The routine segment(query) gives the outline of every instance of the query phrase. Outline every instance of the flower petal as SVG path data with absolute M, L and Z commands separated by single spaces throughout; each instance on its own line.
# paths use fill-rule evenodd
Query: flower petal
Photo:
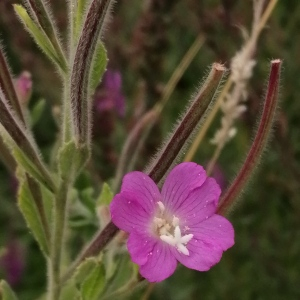
M 186 199 L 189 196 L 190 192 L 199 187 L 204 183 L 207 177 L 205 171 L 202 166 L 195 163 L 189 162 L 178 164 L 171 172 L 170 172 L 166 179 L 162 189 L 162 201 L 165 205 L 172 213 L 178 209 Z
M 147 262 L 140 267 L 140 274 L 146 279 L 150 282 L 159 282 L 167 278 L 173 274 L 176 268 L 177 264 L 176 258 L 172 252 L 171 248 L 175 248 L 160 241 L 156 242 L 151 252 L 147 253 L 148 258 Z
M 219 262 L 224 251 L 233 246 L 234 242 L 234 229 L 229 221 L 220 215 L 213 215 L 213 216 L 190 229 L 191 233 L 195 235 L 193 237 L 186 246 L 189 251 L 189 256 L 185 255 L 173 249 L 173 252 L 179 262 L 180 262 L 187 267 L 193 269 L 200 271 L 206 271 Z
M 111 204 L 110 205 L 110 209 L 112 221 L 116 226 L 123 230 L 127 232 L 137 232 L 144 233 L 148 231 L 149 226 L 152 216 L 149 211 L 145 210 L 141 205 L 135 198 L 134 194 L 127 192 L 121 192 L 115 196 Z
M 157 207 L 156 203 L 161 199 L 160 191 L 156 185 L 150 177 L 142 172 L 135 171 L 131 172 L 124 176 L 122 184 L 121 191 L 132 193 L 132 198 L 134 198 L 146 211 L 153 212 Z
M 218 201 L 221 191 L 219 186 L 213 178 L 207 178 L 203 185 L 197 188 L 192 191 L 181 205 L 174 213 L 180 220 L 181 226 L 185 226 L 190 227 L 201 222 L 215 214 Z
M 134 232 L 129 235 L 129 238 L 127 242 L 127 247 L 133 262 L 139 265 L 144 265 L 148 260 L 148 253 L 153 252 L 154 245 L 158 241 L 153 238 L 144 234 L 134 233 Z

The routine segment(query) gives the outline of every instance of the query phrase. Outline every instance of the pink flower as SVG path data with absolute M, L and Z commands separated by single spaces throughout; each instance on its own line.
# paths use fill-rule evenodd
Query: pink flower
M 233 246 L 234 242 L 234 230 L 230 222 L 222 216 L 215 214 L 221 190 L 215 180 L 207 176 L 203 167 L 194 163 L 189 162 L 177 165 L 168 175 L 162 188 L 161 192 L 149 176 L 141 172 L 131 172 L 124 177 L 120 193 L 115 196 L 110 206 L 112 220 L 115 225 L 130 234 L 127 245 L 132 261 L 140 266 L 140 274 L 150 282 L 159 282 L 172 275 L 176 268 L 178 262 L 189 268 L 201 271 L 206 271 L 219 262 L 224 251 Z

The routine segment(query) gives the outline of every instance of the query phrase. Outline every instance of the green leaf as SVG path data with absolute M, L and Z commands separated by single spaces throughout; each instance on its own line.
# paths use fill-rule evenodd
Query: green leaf
M 110 187 L 107 183 L 104 183 L 102 187 L 102 189 L 100 194 L 97 200 L 97 206 L 104 205 L 109 205 L 112 200 L 114 195 Z
M 68 177 L 77 175 L 82 168 L 83 168 L 89 157 L 89 152 L 88 147 L 84 145 L 80 148 L 77 148 L 74 141 L 70 141 L 70 142 L 64 144 L 60 150 L 59 153 L 59 165 L 60 175 L 63 177 Z
M 80 300 L 80 293 L 77 287 L 75 286 L 74 281 L 70 280 L 64 284 L 62 288 L 61 294 L 59 299 L 62 300 Z
M 42 197 L 44 208 L 45 211 L 48 224 L 51 224 L 53 220 L 53 215 L 52 217 L 53 211 L 54 195 L 47 189 L 42 186 L 40 186 L 42 195 Z
M 85 15 L 85 11 L 88 1 L 86 0 L 78 0 L 76 1 L 77 3 L 76 12 L 74 15 L 74 27 L 75 41 L 77 41 L 80 33 L 81 28 L 82 30 L 82 25 Z
M 52 181 L 50 182 L 51 179 L 50 179 L 50 175 L 48 174 L 42 174 L 40 170 L 36 165 L 36 164 L 31 161 L 24 153 L 20 148 L 10 143 L 11 145 L 12 153 L 17 162 L 20 166 L 24 168 L 24 170 L 39 182 L 45 186 L 45 187 L 51 191 L 54 191 L 55 189 L 54 185 L 52 185 Z M 49 177 L 50 180 L 49 180 L 46 180 L 45 176 Z
M 44 254 L 48 257 L 49 251 L 49 247 L 45 232 L 44 233 L 43 225 L 40 218 L 38 208 L 37 208 L 34 200 L 26 181 L 22 181 L 20 185 L 18 193 L 18 206 L 24 217 L 28 227 L 32 232 L 40 247 Z
M 73 278 L 74 278 L 74 280 L 77 285 L 81 285 L 86 278 L 88 274 L 89 274 L 96 268 L 99 263 L 99 259 L 94 257 L 92 257 L 84 260 L 77 268 Z
M 83 282 L 81 286 L 81 292 L 82 300 L 97 300 L 102 293 L 103 293 L 105 285 L 105 270 L 103 264 L 98 263 L 98 265 L 94 268 L 92 272 L 88 274 L 86 278 Z
M 92 64 L 91 81 L 91 90 L 94 91 L 100 82 L 101 79 L 106 69 L 107 63 L 108 62 L 107 53 L 105 48 L 102 42 L 100 42 L 97 46 L 95 53 L 94 59 Z
M 41 48 L 48 57 L 51 60 L 60 67 L 60 68 L 64 73 L 66 70 L 66 65 L 65 61 L 62 60 L 56 51 L 52 43 L 46 34 L 41 27 L 37 24 L 31 18 L 24 7 L 22 5 L 14 4 L 14 9 L 17 15 L 23 24 L 24 24 L 25 28 L 33 38 L 38 46 Z
M 18 300 L 17 296 L 15 294 L 6 281 L 2 280 L 0 282 L 0 299 L 3 300 Z
M 38 101 L 34 106 L 31 111 L 31 125 L 34 126 L 40 119 L 44 110 L 45 110 L 46 104 L 46 103 L 45 99 L 42 98 L 38 100 Z

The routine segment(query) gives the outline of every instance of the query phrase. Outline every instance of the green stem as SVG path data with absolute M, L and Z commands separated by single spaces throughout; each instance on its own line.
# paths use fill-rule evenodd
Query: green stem
M 68 180 L 62 180 L 57 194 L 55 199 L 54 210 L 54 227 L 52 235 L 51 245 L 50 260 L 50 270 L 48 287 L 49 291 L 49 300 L 58 300 L 59 298 L 61 287 L 60 283 L 61 265 L 61 259 L 64 248 L 64 236 L 67 213 L 66 206 L 67 208 L 68 188 L 71 182 Z
M 91 102 L 89 98 L 89 93 L 88 89 L 89 85 L 89 80 L 90 68 L 95 51 L 97 43 L 103 29 L 103 26 L 107 18 L 106 17 L 110 10 L 113 0 L 102 0 L 104 1 L 93 0 L 89 8 L 77 46 L 74 56 L 74 59 L 72 67 L 70 82 L 70 95 L 72 111 L 72 115 L 73 129 L 77 146 L 82 145 L 89 144 L 91 132 L 90 128 L 91 124 Z
M 63 119 L 62 129 L 63 127 L 62 134 L 62 139 L 63 143 L 66 143 L 72 139 L 72 131 L 71 112 L 70 92 L 69 82 L 69 78 L 65 78 L 64 94 L 63 109 L 63 114 L 62 121 Z

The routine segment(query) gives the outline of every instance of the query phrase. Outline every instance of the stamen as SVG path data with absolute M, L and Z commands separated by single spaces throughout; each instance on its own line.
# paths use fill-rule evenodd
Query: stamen
M 154 220 L 155 225 L 159 228 L 165 224 L 165 220 L 164 219 L 155 217 Z
M 157 203 L 162 214 L 164 212 L 165 208 L 164 204 L 160 201 L 157 202 Z
M 159 217 L 154 217 L 153 221 L 156 227 L 156 234 L 158 234 L 161 240 L 172 246 L 176 247 L 179 252 L 185 255 L 189 255 L 189 251 L 186 246 L 189 241 L 193 238 L 193 234 L 182 235 L 181 230 L 179 225 L 180 221 L 179 218 L 174 215 L 171 223 L 169 219 L 164 216 L 165 207 L 163 203 L 160 201 L 157 203 L 159 207 L 160 212 Z M 183 231 L 187 231 L 189 229 L 186 225 Z
M 179 218 L 174 216 L 173 215 L 173 219 L 172 223 L 173 227 L 175 227 L 179 225 Z

